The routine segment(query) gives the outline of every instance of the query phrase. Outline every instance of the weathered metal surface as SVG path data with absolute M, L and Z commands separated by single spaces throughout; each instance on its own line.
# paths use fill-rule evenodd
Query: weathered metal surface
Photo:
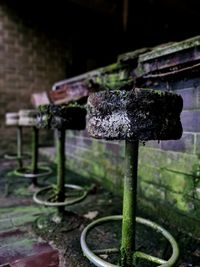
M 198 36 L 178 42 L 166 44 L 161 45 L 154 48 L 151 52 L 145 53 L 144 54 L 140 56 L 140 62 L 142 62 L 153 59 L 161 57 L 178 52 L 191 48 L 194 48 L 200 46 L 200 36 Z
M 58 101 L 58 103 L 64 103 L 64 99 L 66 98 L 66 103 L 71 101 L 70 96 L 66 96 L 67 94 L 63 88 L 69 88 L 76 96 L 83 94 L 86 98 L 90 92 L 101 90 L 118 90 L 132 80 L 133 80 L 137 86 L 137 80 L 141 78 L 146 78 L 146 75 L 151 74 L 154 79 L 153 75 L 159 75 L 163 77 L 175 74 L 181 72 L 200 69 L 200 36 L 196 36 L 196 37 L 179 42 L 163 44 L 152 48 L 142 48 L 134 51 L 119 55 L 115 63 L 68 79 L 58 82 L 53 85 L 51 95 L 54 96 L 51 101 Z M 62 90 L 59 92 L 53 92 L 57 90 Z M 100 87 L 95 87 L 98 83 Z
M 133 72 L 133 77 L 140 77 L 147 78 L 147 76 L 152 78 L 159 77 L 167 77 L 167 78 L 171 75 L 193 70 L 200 69 L 200 36 L 185 40 L 184 41 L 171 44 L 163 45 L 154 48 L 151 52 L 140 55 L 138 61 L 138 66 Z
M 116 139 L 122 140 L 126 139 L 133 140 L 160 140 L 179 139 L 182 134 L 182 126 L 180 120 L 180 114 L 182 110 L 183 104 L 181 96 L 167 92 L 163 92 L 146 89 L 137 89 L 129 91 L 104 91 L 92 94 L 88 97 L 88 123 L 87 127 L 90 134 L 95 138 Z
M 48 94 L 46 91 L 42 91 L 44 92 L 34 93 L 31 95 L 31 102 L 35 108 L 37 108 L 41 105 L 50 104 L 50 102 Z
M 121 266 L 132 267 L 133 263 L 133 254 L 136 249 L 136 218 L 137 196 L 137 182 L 138 160 L 138 156 L 139 140 L 132 142 L 126 140 L 125 155 L 125 169 L 124 182 L 123 205 L 123 209 L 122 230 L 121 253 Z
M 142 54 L 146 53 L 152 50 L 152 48 L 140 48 L 142 49 L 137 49 L 137 50 L 125 53 L 118 56 L 118 60 L 116 60 L 120 63 L 124 63 L 129 64 L 133 61 L 137 61 L 139 56 Z
M 77 82 L 84 82 L 86 80 L 96 76 L 99 75 L 99 70 L 101 69 L 96 69 L 98 70 L 94 70 L 89 72 L 83 73 L 85 74 L 78 75 L 74 77 L 67 79 L 57 82 L 52 86 L 52 90 L 54 91 L 57 90 L 63 86 L 67 84 L 67 85 L 74 84 Z
M 40 106 L 39 112 L 37 120 L 37 126 L 41 128 L 45 128 L 62 130 L 65 129 L 80 130 L 85 129 L 86 123 L 86 111 L 85 107 L 77 104 L 61 105 L 57 105 L 52 104 L 48 105 Z
M 58 104 L 69 103 L 72 101 L 76 101 L 87 97 L 89 93 L 88 89 L 85 84 L 80 82 L 76 82 L 76 83 L 69 85 L 67 84 L 63 84 L 58 87 L 57 86 L 57 90 L 51 91 L 49 91 L 49 97 L 51 101 L 51 103 Z
M 65 133 L 66 135 L 65 130 L 61 130 L 61 131 L 56 130 L 56 134 L 57 134 L 56 139 L 56 143 L 57 167 L 57 199 L 56 201 L 60 202 L 64 202 L 65 200 Z
M 95 83 L 93 84 L 98 84 L 101 86 L 101 90 L 106 90 L 104 89 L 113 90 L 117 90 L 124 85 L 125 85 L 132 80 L 130 75 L 131 67 L 131 66 L 124 65 L 120 63 L 117 63 L 110 65 L 100 69 L 99 71 L 99 75 L 96 76 L 91 78 L 92 79 L 88 79 L 88 81 L 91 80 Z M 92 91 L 96 91 L 96 88 L 94 87 L 90 87 L 91 92 Z
M 93 86 L 97 84 L 102 88 L 106 88 L 110 90 L 119 88 L 131 80 L 131 76 L 132 64 L 128 65 L 123 63 L 118 62 L 92 71 L 86 73 L 75 77 L 58 82 L 53 85 L 51 95 L 63 99 L 63 102 L 68 103 L 72 100 L 76 100 L 82 97 L 87 97 L 90 92 L 99 91 L 99 87 Z M 52 98 L 52 102 L 58 103 L 62 103 L 62 99 L 61 102 L 58 98 L 58 102 L 56 102 Z M 69 91 L 69 96 L 65 96 L 68 94 L 67 90 L 71 91 L 71 94 Z M 75 97 L 72 97 L 74 93 Z M 66 93 L 65 91 L 64 87 L 66 89 Z M 67 102 L 64 100 L 66 98 Z M 71 98 L 70 93 L 72 96 Z M 60 97 L 59 95 L 60 92 Z
M 19 123 L 17 123 L 21 126 L 33 127 L 36 126 L 37 121 L 36 117 L 37 118 L 38 111 L 33 109 L 34 110 L 20 110 L 19 113 Z
M 18 112 L 8 112 L 10 113 L 6 113 L 5 116 L 5 124 L 8 126 L 17 126 L 19 121 L 19 116 Z

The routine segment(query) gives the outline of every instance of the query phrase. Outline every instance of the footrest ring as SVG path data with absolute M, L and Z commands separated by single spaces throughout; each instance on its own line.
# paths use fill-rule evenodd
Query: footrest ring
M 15 153 L 6 153 L 5 155 L 4 153 L 4 158 L 8 160 L 14 160 L 25 159 L 29 159 L 31 156 L 28 154 L 22 154 L 22 156 L 21 157 L 17 157 L 19 156 Z
M 65 201 L 61 202 L 58 201 L 57 198 L 58 195 L 56 191 L 56 186 L 54 185 L 48 186 L 37 191 L 33 196 L 33 200 L 38 204 L 46 206 L 55 207 L 68 206 L 77 203 L 81 201 L 87 196 L 88 192 L 89 191 L 80 186 L 71 184 L 65 184 L 65 189 L 67 190 L 71 190 L 71 191 L 67 196 L 67 191 L 65 195 L 66 195 Z M 74 196 L 73 194 L 74 192 Z
M 46 166 L 42 166 L 38 168 L 38 172 L 36 173 L 32 173 L 31 167 L 27 167 L 20 169 L 15 170 L 14 173 L 15 175 L 27 178 L 38 178 L 47 176 L 51 174 L 52 172 L 51 168 Z
M 157 266 L 162 267 L 172 267 L 176 262 L 178 258 L 179 254 L 179 249 L 177 243 L 173 237 L 169 232 L 159 225 L 149 220 L 143 218 L 137 217 L 136 218 L 136 222 L 150 227 L 155 230 L 155 231 L 160 233 L 170 242 L 172 249 L 172 253 L 171 257 L 167 260 L 160 259 L 142 252 L 136 251 L 133 255 L 133 257 L 137 258 L 141 258 L 160 264 Z M 102 267 L 119 267 L 119 265 L 115 265 L 107 262 L 96 255 L 90 249 L 87 244 L 86 241 L 87 236 L 90 231 L 98 225 L 105 223 L 109 221 L 117 221 L 122 220 L 123 216 L 121 215 L 117 215 L 113 216 L 110 216 L 101 218 L 89 224 L 82 232 L 80 241 L 81 243 L 81 247 L 84 254 L 95 266 Z

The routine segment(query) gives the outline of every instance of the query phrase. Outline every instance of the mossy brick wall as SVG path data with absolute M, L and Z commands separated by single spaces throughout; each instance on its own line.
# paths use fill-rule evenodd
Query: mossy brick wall
M 150 141 L 140 145 L 139 156 L 139 190 L 138 199 L 140 208 L 145 209 L 147 213 L 153 212 L 155 216 L 165 219 L 181 228 L 183 230 L 193 233 L 195 237 L 200 237 L 200 156 L 200 95 L 200 89 L 199 82 L 190 80 L 190 84 L 182 81 L 176 84 L 171 84 L 171 89 L 182 95 L 184 102 L 184 108 L 181 116 L 184 132 L 182 138 L 177 141 L 164 141 L 159 143 L 156 141 Z M 106 187 L 118 194 L 122 194 L 124 167 L 124 141 L 116 141 L 110 142 L 103 140 L 96 140 L 89 137 L 86 131 L 68 131 L 66 140 L 67 166 L 74 171 L 80 173 L 84 176 L 96 179 L 103 183 Z
M 26 108 L 32 108 L 30 101 L 30 96 L 32 92 L 37 92 L 51 89 L 53 83 L 66 77 L 66 62 L 70 54 L 65 45 L 58 41 L 52 37 L 48 36 L 37 27 L 31 24 L 27 21 L 23 21 L 14 11 L 4 4 L 0 3 L 0 77 L 0 134 L 1 138 L 0 149 L 1 153 L 9 148 L 11 149 L 15 147 L 15 129 L 7 127 L 5 127 L 5 120 L 4 118 L 5 112 L 14 112 Z M 24 137 L 29 141 L 29 131 L 26 129 Z M 46 134 L 43 130 L 43 135 L 46 136 Z

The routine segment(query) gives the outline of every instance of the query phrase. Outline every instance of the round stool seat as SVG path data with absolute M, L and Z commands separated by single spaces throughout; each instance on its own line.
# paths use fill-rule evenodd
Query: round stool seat
M 8 126 L 18 126 L 19 116 L 18 112 L 8 112 L 10 113 L 6 113 L 5 116 L 5 124 Z
M 37 126 L 41 128 L 45 128 L 63 130 L 71 129 L 72 130 L 81 130 L 85 129 L 86 125 L 86 111 L 85 107 L 77 104 L 65 104 L 59 105 L 49 104 L 51 105 L 46 105 L 40 106 L 37 121 Z
M 182 134 L 182 126 L 180 120 L 180 115 L 183 105 L 183 101 L 181 96 L 165 91 L 157 91 L 149 89 L 135 89 L 130 91 L 103 91 L 91 94 L 88 99 L 88 123 L 87 127 L 89 132 L 92 137 L 97 138 L 124 140 L 141 140 L 145 141 L 150 140 L 162 140 L 179 139 Z
M 122 234 L 120 252 L 120 266 L 127 267 L 135 266 L 135 262 L 136 258 L 142 258 L 158 264 L 163 267 L 173 267 L 178 258 L 179 252 L 177 244 L 174 238 L 162 227 L 150 221 L 136 217 L 137 203 L 137 178 L 139 141 L 180 139 L 182 132 L 182 127 L 180 119 L 180 115 L 183 105 L 183 101 L 181 96 L 165 91 L 157 91 L 149 89 L 143 89 L 135 88 L 130 91 L 123 90 L 107 91 L 103 91 L 91 94 L 88 99 L 88 131 L 92 137 L 97 138 L 125 140 L 125 165 L 123 203 L 123 216 L 112 216 L 95 221 L 87 226 L 83 231 L 81 237 L 81 246 L 84 254 L 95 266 L 102 267 L 115 267 L 119 265 L 114 265 L 107 262 L 94 254 L 89 248 L 86 242 L 86 237 L 89 231 L 96 226 L 110 220 L 122 220 Z M 138 252 L 135 246 L 136 226 L 136 222 L 144 224 L 152 228 L 161 233 L 168 239 L 172 246 L 172 255 L 168 261 L 160 259 L 142 252 Z M 105 252 L 108 250 L 102 250 Z
M 20 110 L 19 113 L 19 124 L 20 126 L 31 127 L 35 127 L 37 123 L 37 117 L 38 111 L 36 110 L 30 110 L 26 109 L 28 110 Z

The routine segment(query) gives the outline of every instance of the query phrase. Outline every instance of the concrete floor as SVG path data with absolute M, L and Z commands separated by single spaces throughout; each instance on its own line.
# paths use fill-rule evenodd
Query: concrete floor
M 11 172 L 16 166 L 16 162 L 7 161 L 1 158 L 0 163 L 0 224 L 0 264 L 10 263 L 2 266 L 27 267 L 56 267 L 59 265 L 61 267 L 89 267 L 93 265 L 83 256 L 80 245 L 80 235 L 83 229 L 88 223 L 97 218 L 113 214 L 121 214 L 122 202 L 120 198 L 105 190 L 102 185 L 93 181 L 86 181 L 81 177 L 71 172 L 67 171 L 66 175 L 69 181 L 78 184 L 91 185 L 93 182 L 93 186 L 88 196 L 83 202 L 68 207 L 62 223 L 58 225 L 50 222 L 51 215 L 56 209 L 43 208 L 33 203 L 32 199 L 33 189 L 30 185 L 30 181 L 23 178 L 15 177 Z M 176 238 L 180 246 L 181 255 L 176 267 L 200 267 L 200 241 L 194 239 L 181 233 L 177 232 L 175 228 L 166 225 Z M 137 247 L 141 250 L 156 256 L 167 258 L 171 253 L 170 248 L 164 239 L 157 234 L 152 232 L 145 228 L 137 226 Z M 89 237 L 88 241 L 91 247 L 95 249 L 113 247 L 119 247 L 121 235 L 120 230 L 121 226 L 120 223 L 112 223 L 95 229 Z M 46 228 L 40 229 L 36 228 L 36 218 L 46 218 L 49 223 Z M 56 179 L 55 175 L 55 166 L 51 164 L 53 166 L 54 172 L 48 179 L 41 179 L 39 183 L 55 183 Z M 103 257 L 112 262 L 117 264 L 118 255 L 108 256 L 103 254 Z M 137 264 L 138 267 L 156 266 L 156 265 L 142 261 Z M 139 215 L 144 215 L 141 210 Z

